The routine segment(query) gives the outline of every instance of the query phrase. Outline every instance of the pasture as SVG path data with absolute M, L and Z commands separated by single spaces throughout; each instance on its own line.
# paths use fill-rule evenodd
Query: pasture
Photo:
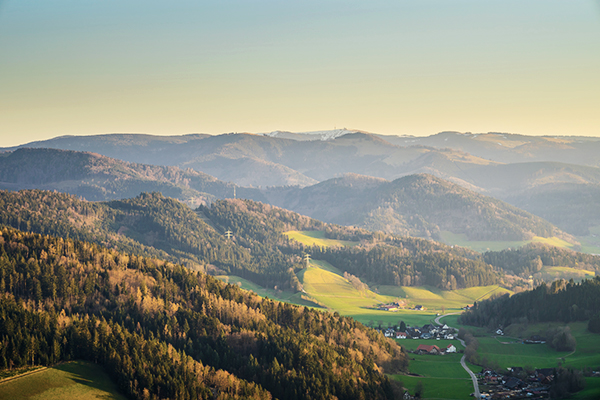
M 96 364 L 80 361 L 75 361 L 49 368 L 24 376 L 18 377 L 14 379 L 0 384 L 0 400 L 24 400 L 28 399 L 35 400 L 39 399 L 50 400 L 75 399 L 82 400 L 123 400 L 127 398 L 120 394 L 116 386 L 102 368 Z
M 289 232 L 284 232 L 289 238 L 297 241 L 307 246 L 314 246 L 314 245 L 322 247 L 341 246 L 354 246 L 358 244 L 358 242 L 341 240 L 331 239 L 325 238 L 325 231 L 287 231 Z
M 469 240 L 465 234 L 457 234 L 447 231 L 443 231 L 440 233 L 441 241 L 449 245 L 455 245 L 468 248 L 481 253 L 488 251 L 499 251 L 510 248 L 518 248 L 532 242 L 541 243 L 553 246 L 565 248 L 572 248 L 574 245 L 557 237 L 547 238 L 536 236 L 530 240 L 514 241 L 477 241 Z
M 522 339 L 535 334 L 543 336 L 550 327 L 565 326 L 561 323 L 513 324 L 505 329 L 505 336 L 492 337 L 482 328 L 460 325 L 456 322 L 457 316 L 443 317 L 442 322 L 455 327 L 463 327 L 474 332 L 479 342 L 477 353 L 491 361 L 496 361 L 502 369 L 514 366 L 529 366 L 535 368 L 545 368 L 556 367 L 560 364 L 566 367 L 581 369 L 588 367 L 596 370 L 600 369 L 600 335 L 592 333 L 587 330 L 587 321 L 568 323 L 572 334 L 577 341 L 576 350 L 572 352 L 559 352 L 553 349 L 546 344 L 522 344 Z
M 473 391 L 473 385 L 470 379 L 443 378 L 437 377 L 426 377 L 406 375 L 392 375 L 390 378 L 402 382 L 402 385 L 412 394 L 414 394 L 419 381 L 423 383 L 423 389 L 422 398 L 433 400 L 437 399 L 444 400 L 466 400 L 473 397 L 469 396 Z M 463 374 L 467 375 L 464 369 Z
M 564 279 L 566 280 L 573 279 L 576 281 L 581 281 L 581 280 L 595 277 L 595 271 L 586 270 L 567 267 L 553 266 L 555 267 L 545 267 L 541 270 L 542 278 L 546 281 L 551 281 L 559 279 Z
M 434 313 L 441 312 L 442 306 L 448 311 L 457 311 L 468 305 L 480 300 L 488 298 L 492 296 L 512 292 L 497 285 L 486 286 L 461 289 L 450 291 L 429 286 L 415 287 L 403 287 L 379 285 L 374 287 L 378 293 L 385 295 L 407 300 L 412 305 L 423 305 L 429 311 Z
M 216 276 L 221 280 L 254 292 L 260 296 L 309 307 L 321 307 L 338 312 L 342 315 L 352 317 L 364 324 L 375 326 L 397 325 L 402 321 L 413 326 L 420 326 L 432 322 L 437 313 L 442 313 L 442 307 L 448 312 L 456 312 L 466 305 L 493 295 L 511 292 L 496 285 L 447 291 L 427 286 L 419 287 L 373 286 L 371 290 L 358 291 L 344 276 L 342 272 L 334 266 L 322 260 L 311 260 L 310 267 L 299 271 L 297 275 L 304 288 L 305 293 L 296 293 L 265 288 L 237 276 Z M 427 309 L 420 311 L 403 309 L 393 312 L 377 310 L 376 306 L 381 303 L 389 303 L 397 300 L 405 301 L 407 306 L 422 305 Z
M 596 226 L 589 228 L 590 234 L 586 236 L 578 236 L 577 239 L 581 244 L 581 248 L 579 251 L 592 254 L 600 254 L 600 226 Z

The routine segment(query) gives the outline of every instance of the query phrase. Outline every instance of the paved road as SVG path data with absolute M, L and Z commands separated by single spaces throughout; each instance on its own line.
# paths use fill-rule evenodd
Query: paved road
M 460 361 L 461 365 L 470 376 L 472 380 L 474 389 L 475 398 L 479 399 L 481 396 L 478 384 L 477 378 L 473 372 L 468 368 L 465 362 L 465 355 L 463 355 Z M 440 321 L 441 318 L 449 315 L 453 315 L 460 314 L 460 312 L 455 313 L 451 313 L 439 316 L 435 320 L 435 324 L 442 325 Z M 462 339 L 458 338 L 461 344 L 466 348 L 466 344 Z

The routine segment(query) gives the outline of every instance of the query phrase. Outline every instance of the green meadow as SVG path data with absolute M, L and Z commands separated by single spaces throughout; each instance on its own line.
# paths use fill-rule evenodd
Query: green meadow
M 550 281 L 558 279 L 563 279 L 568 280 L 573 279 L 576 281 L 580 281 L 584 279 L 591 278 L 595 277 L 595 271 L 584 270 L 567 267 L 553 266 L 555 267 L 545 267 L 541 270 L 542 278 L 547 281 Z
M 584 390 L 575 394 L 570 398 L 573 400 L 596 400 L 600 399 L 600 378 L 594 377 L 585 378 L 586 384 Z
M 492 296 L 507 293 L 513 293 L 509 290 L 496 285 L 475 287 L 450 291 L 429 286 L 415 287 L 404 287 L 379 285 L 373 287 L 379 294 L 390 296 L 408 301 L 410 305 L 422 305 L 428 310 L 435 313 L 441 312 L 442 306 L 448 311 L 454 311 L 459 310 L 468 305 L 480 300 L 488 298 Z
M 579 250 L 586 253 L 595 254 L 600 254 L 600 226 L 597 226 L 589 228 L 590 234 L 586 236 L 578 236 L 577 239 L 581 244 L 581 249 Z
M 470 379 L 443 378 L 435 377 L 427 377 L 404 375 L 393 375 L 391 378 L 401 382 L 403 386 L 413 395 L 418 384 L 422 381 L 423 389 L 422 398 L 433 400 L 439 399 L 442 400 L 463 400 L 471 398 L 470 394 L 473 393 L 473 385 Z M 467 373 L 463 370 L 465 374 Z
M 488 360 L 497 362 L 501 368 L 516 366 L 539 368 L 547 368 L 556 367 L 560 365 L 577 369 L 589 367 L 595 370 L 600 369 L 600 335 L 592 333 L 587 330 L 587 321 L 569 323 L 570 330 L 577 342 L 575 352 L 558 352 L 545 344 L 522 344 L 522 339 L 535 334 L 543 336 L 550 327 L 565 326 L 560 323 L 513 324 L 505 329 L 505 336 L 493 336 L 483 328 L 478 328 L 457 324 L 458 315 L 445 317 L 440 321 L 456 327 L 462 327 L 473 332 L 479 343 L 477 353 Z
M 371 290 L 360 291 L 353 287 L 349 281 L 343 277 L 342 272 L 334 266 L 322 260 L 311 260 L 309 267 L 299 271 L 297 275 L 306 293 L 295 293 L 265 288 L 237 276 L 217 276 L 217 278 L 229 283 L 238 285 L 244 289 L 252 291 L 261 296 L 300 305 L 323 308 L 338 312 L 342 315 L 353 317 L 360 322 L 370 325 L 380 325 L 397 324 L 401 321 L 413 326 L 431 323 L 438 313 L 442 313 L 442 306 L 446 312 L 460 311 L 464 306 L 497 294 L 512 293 L 496 285 L 448 291 L 428 286 L 419 287 L 373 286 Z M 394 312 L 383 311 L 375 309 L 378 304 L 392 302 L 397 300 L 405 302 L 407 308 L 414 308 L 414 304 L 426 307 L 422 312 L 404 308 Z
M 462 354 L 457 353 L 440 356 L 409 354 L 410 360 L 409 369 L 410 375 L 393 375 L 391 378 L 402 382 L 403 386 L 407 388 L 411 394 L 415 394 L 415 388 L 420 380 L 423 384 L 423 398 L 432 399 L 468 399 L 473 390 L 472 382 L 467 373 L 460 364 Z M 446 340 L 435 341 L 431 340 L 418 340 L 404 339 L 397 342 L 408 350 L 413 350 L 417 348 L 419 344 L 434 344 L 441 348 L 446 346 L 451 343 L 455 345 L 459 350 L 464 349 L 457 340 L 452 341 Z
M 329 239 L 325 237 L 325 231 L 287 231 L 289 232 L 284 232 L 289 238 L 297 241 L 307 246 L 312 246 L 316 245 L 321 247 L 340 246 L 354 246 L 358 244 L 358 242 L 341 240 Z
M 478 252 L 495 251 L 500 251 L 509 248 L 518 248 L 533 242 L 546 244 L 558 247 L 569 248 L 575 247 L 574 245 L 557 237 L 546 238 L 537 236 L 530 240 L 516 241 L 475 241 L 469 240 L 465 234 L 457 234 L 447 231 L 442 231 L 440 234 L 441 240 L 448 245 L 455 245 L 468 248 Z
M 120 394 L 115 384 L 104 371 L 101 367 L 95 364 L 81 361 L 73 361 L 27 375 L 18 377 L 12 380 L 0 383 L 0 400 L 61 400 L 65 399 L 94 400 L 98 399 L 107 400 L 123 400 L 127 398 Z

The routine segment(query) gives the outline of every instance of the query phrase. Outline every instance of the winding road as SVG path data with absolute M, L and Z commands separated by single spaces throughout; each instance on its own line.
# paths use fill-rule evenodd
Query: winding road
M 460 361 L 461 365 L 470 376 L 473 382 L 474 392 L 475 398 L 480 399 L 481 395 L 478 384 L 477 378 L 473 372 L 468 368 L 465 362 L 465 356 L 464 353 Z M 442 315 L 435 318 L 435 323 L 439 325 L 443 325 L 440 321 L 441 318 L 447 316 L 460 314 L 460 312 L 455 313 L 451 313 Z M 461 345 L 466 348 L 466 344 L 461 338 L 456 338 L 460 341 Z

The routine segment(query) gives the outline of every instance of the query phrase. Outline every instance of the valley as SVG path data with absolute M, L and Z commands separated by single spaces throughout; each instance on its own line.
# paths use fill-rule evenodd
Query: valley
M 129 396 L 163 389 L 180 397 L 184 391 L 168 377 L 154 383 L 156 371 L 137 376 L 104 344 L 89 354 L 81 346 L 93 338 L 116 331 L 150 363 L 150 347 L 164 355 L 162 369 L 184 355 L 190 356 L 187 375 L 204 377 L 188 389 L 205 396 L 216 391 L 238 396 L 246 392 L 257 398 L 303 398 L 299 390 L 329 390 L 341 399 L 369 392 L 379 398 L 396 398 L 402 387 L 430 398 L 463 399 L 474 391 L 470 378 L 460 365 L 461 352 L 470 358 L 469 369 L 479 373 L 483 365 L 500 370 L 514 366 L 587 370 L 600 365 L 593 334 L 586 327 L 595 310 L 578 300 L 560 312 L 561 321 L 538 322 L 536 314 L 502 316 L 494 305 L 547 288 L 548 294 L 590 286 L 600 271 L 598 232 L 591 198 L 569 205 L 566 187 L 592 195 L 600 180 L 597 165 L 572 166 L 537 160 L 517 165 L 498 159 L 485 160 L 451 148 L 404 147 L 368 133 L 350 131 L 322 141 L 302 140 L 294 136 L 224 135 L 213 137 L 194 135 L 169 139 L 134 135 L 87 137 L 85 147 L 65 138 L 53 142 L 77 150 L 26 148 L 0 154 L 0 198 L 4 256 L 0 273 L 4 310 L 24 316 L 35 303 L 61 341 L 33 336 L 33 342 L 53 344 L 29 348 L 24 356 L 0 350 L 0 364 L 35 365 L 75 359 L 96 361 L 97 356 Z M 475 350 L 455 340 L 389 340 L 371 330 L 430 325 L 441 315 L 442 322 L 472 333 L 478 344 Z M 553 327 L 560 330 L 567 326 L 577 344 L 572 351 L 557 351 L 547 345 L 522 345 L 522 340 Z M 319 354 L 329 354 L 330 386 L 308 376 L 313 361 L 300 357 L 299 349 L 309 345 Z M 460 353 L 437 356 L 412 353 L 419 344 L 455 345 Z M 592 376 L 584 376 L 587 387 L 576 396 L 593 399 L 598 385 Z M 153 165 L 139 149 L 142 142 L 159 156 L 152 160 L 166 165 Z M 365 372 L 362 385 L 341 383 L 359 370 Z M 488 306 L 499 319 L 469 316 Z M 235 183 L 219 180 L 232 178 L 233 168 L 246 169 Z M 52 237 L 65 241 L 58 247 L 67 261 L 58 259 Z M 69 324 L 60 326 L 57 315 L 63 308 Z M 562 206 L 573 223 L 555 217 Z M 331 155 L 325 171 L 319 151 Z M 105 155 L 82 152 L 88 144 Z M 502 339 L 494 333 L 500 324 L 506 330 Z M 68 289 L 61 284 L 65 276 L 73 277 Z M 550 193 L 548 204 L 538 201 L 543 193 Z M 295 331 L 299 342 L 280 332 Z M 96 328 L 77 318 L 95 319 Z M 20 333 L 29 328 L 14 321 Z M 89 277 L 73 268 L 81 264 Z M 309 168 L 303 158 L 312 151 Z M 586 210 L 586 218 L 577 217 L 578 210 Z M 349 339 L 353 335 L 360 339 L 354 346 Z M 136 324 L 124 317 L 124 308 Z M 240 317 L 246 311 L 252 323 Z M 350 165 L 349 153 L 357 157 Z M 159 328 L 151 318 L 161 319 Z M 229 384 L 219 377 L 230 376 Z

